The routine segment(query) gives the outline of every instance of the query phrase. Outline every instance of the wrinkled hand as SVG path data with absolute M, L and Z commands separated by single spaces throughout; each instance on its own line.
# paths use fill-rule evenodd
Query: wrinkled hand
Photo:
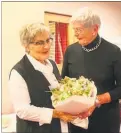
M 97 96 L 98 103 L 94 103 L 96 104 L 91 107 L 85 112 L 81 113 L 77 116 L 79 116 L 79 118 L 83 119 L 87 117 L 91 116 L 96 107 L 98 107 L 100 105 L 111 102 L 111 97 L 109 93 L 108 92 Z
M 54 110 L 53 111 L 53 117 L 55 118 L 59 118 L 65 122 L 70 122 L 77 118 L 77 116 L 74 116 L 70 114 L 61 112 Z
M 64 114 L 60 116 L 60 119 L 66 122 L 70 122 L 77 118 L 77 116 L 74 116 L 70 114 L 64 113 Z
M 111 102 L 111 97 L 109 93 L 107 92 L 108 93 L 101 94 L 97 96 L 97 98 L 99 102 L 100 105 L 103 104 Z
M 91 115 L 95 109 L 96 107 L 94 104 L 93 106 L 89 108 L 86 112 L 80 113 L 78 116 L 79 118 L 84 119 L 87 117 L 91 116 Z

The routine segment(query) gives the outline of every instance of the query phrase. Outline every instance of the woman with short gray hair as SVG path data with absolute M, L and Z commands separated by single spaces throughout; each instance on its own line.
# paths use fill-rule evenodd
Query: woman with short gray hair
M 72 132 L 70 133 L 119 133 L 120 125 L 120 121 L 119 100 L 121 97 L 121 69 L 120 71 L 121 65 L 121 51 L 119 47 L 109 42 L 101 37 L 98 33 L 101 23 L 100 17 L 94 11 L 87 7 L 85 7 L 76 12 L 77 13 L 72 16 L 71 22 L 75 35 L 78 40 L 79 41 L 71 45 L 69 45 L 65 53 L 62 71 L 62 77 L 63 79 L 66 75 L 72 78 L 79 78 L 79 76 L 83 76 L 94 81 L 97 87 L 97 97 L 95 101 L 95 105 L 93 106 L 87 111 L 80 114 L 80 118 L 82 119 L 88 117 L 89 117 L 89 125 L 87 130 L 77 127 L 71 124 L 70 125 L 71 130 Z
M 17 122 L 16 133 L 62 133 L 63 129 L 62 125 L 64 122 L 62 121 L 69 122 L 75 118 L 71 115 L 56 111 L 52 106 L 50 89 L 55 88 L 59 85 L 58 80 L 60 80 L 61 79 L 56 65 L 54 61 L 48 59 L 52 40 L 50 37 L 49 29 L 43 24 L 39 23 L 33 23 L 27 25 L 23 27 L 20 33 L 20 38 L 21 42 L 24 47 L 26 52 L 22 59 L 13 67 L 10 74 L 9 85 L 9 89 L 12 101 L 17 117 Z

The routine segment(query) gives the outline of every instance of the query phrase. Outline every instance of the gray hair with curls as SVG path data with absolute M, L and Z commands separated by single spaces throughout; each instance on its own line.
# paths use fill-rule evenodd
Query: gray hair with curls
M 20 31 L 20 40 L 22 44 L 22 45 L 27 44 L 29 44 L 32 40 L 33 42 L 33 40 L 36 35 L 36 34 L 40 32 L 41 33 L 45 32 L 49 32 L 49 28 L 42 23 L 38 22 L 36 23 L 34 23 L 28 24 L 23 27 L 22 28 Z

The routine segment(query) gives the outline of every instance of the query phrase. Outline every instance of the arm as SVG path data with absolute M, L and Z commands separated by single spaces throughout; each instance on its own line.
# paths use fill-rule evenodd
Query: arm
M 53 118 L 59 118 L 63 120 L 64 121 L 69 121 L 73 120 L 73 116 L 68 114 L 65 114 L 49 108 L 39 107 L 33 106 L 35 105 L 30 105 L 31 102 L 28 90 L 26 83 L 19 73 L 15 70 L 12 70 L 11 75 L 9 82 L 9 90 L 12 102 L 14 106 L 15 111 L 19 118 L 26 120 L 32 121 L 39 122 L 39 125 L 46 124 L 44 123 L 50 124 L 53 116 Z
M 46 123 L 51 123 L 53 113 L 53 109 L 45 108 L 41 107 L 37 107 L 33 105 L 30 105 L 31 102 L 27 86 L 25 81 L 21 76 L 16 70 L 12 70 L 9 82 L 9 90 L 12 102 L 14 106 L 15 111 L 19 118 L 20 117 L 22 119 L 32 121 L 39 122 L 40 125 Z
M 112 63 L 113 67 L 114 78 L 116 85 L 116 87 L 112 89 L 112 90 L 108 92 L 97 96 L 97 104 L 103 104 L 111 102 L 113 100 L 117 100 L 121 98 L 121 51 L 119 47 L 117 50 L 113 55 L 113 59 Z
M 109 92 L 110 96 L 111 96 L 111 100 L 117 100 L 121 98 L 121 51 L 119 47 L 116 52 L 115 54 L 114 52 L 115 60 L 114 59 L 113 63 L 114 76 L 116 83 L 116 88 L 115 88 Z
M 61 75 L 63 79 L 65 76 L 69 76 L 68 67 L 68 48 L 67 48 L 65 53 L 64 56 L 63 64 L 62 71 Z
M 112 62 L 113 64 L 114 76 L 116 83 L 116 87 L 112 90 L 109 92 L 103 93 L 105 94 L 97 95 L 97 98 L 94 106 L 91 107 L 88 111 L 83 113 L 78 116 L 81 118 L 85 118 L 91 115 L 95 108 L 98 107 L 103 104 L 109 103 L 114 100 L 117 100 L 121 98 L 121 69 L 120 71 L 121 67 L 121 51 L 119 47 L 116 52 L 113 56 L 114 56 L 113 62 Z

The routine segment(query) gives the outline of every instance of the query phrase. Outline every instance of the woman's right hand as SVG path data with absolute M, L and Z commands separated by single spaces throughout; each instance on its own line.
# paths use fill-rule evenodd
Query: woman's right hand
M 77 118 L 77 116 L 74 116 L 70 114 L 57 111 L 54 109 L 53 112 L 53 118 L 59 118 L 64 121 L 66 122 L 70 122 Z
M 78 115 L 80 119 L 84 119 L 92 115 L 92 114 L 96 107 L 94 104 L 93 106 L 92 106 L 85 112 L 81 113 Z

